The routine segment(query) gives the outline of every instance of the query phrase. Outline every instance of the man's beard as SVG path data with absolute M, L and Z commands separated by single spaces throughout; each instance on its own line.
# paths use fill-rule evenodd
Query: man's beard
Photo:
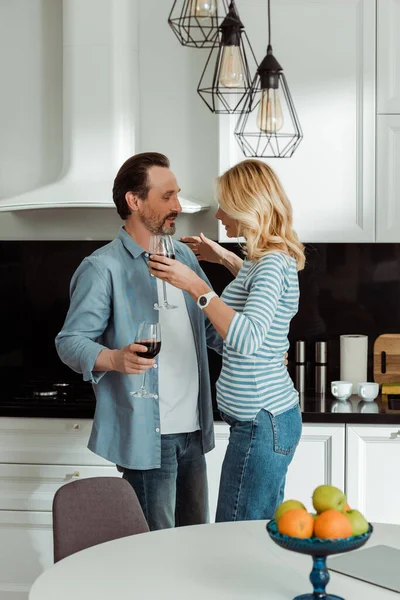
M 154 234 L 167 235 L 173 235 L 176 230 L 176 226 L 174 222 L 168 227 L 164 226 L 167 220 L 172 217 L 177 217 L 178 213 L 176 212 L 171 212 L 165 217 L 161 219 L 158 216 L 154 211 L 148 210 L 145 212 L 140 212 L 139 215 L 141 222 L 143 223 L 147 230 Z

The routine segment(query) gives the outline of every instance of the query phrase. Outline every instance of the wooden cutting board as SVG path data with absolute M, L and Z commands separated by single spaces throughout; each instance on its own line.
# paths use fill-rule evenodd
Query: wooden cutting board
M 384 334 L 375 339 L 373 351 L 373 367 L 374 381 L 378 383 L 393 383 L 400 382 L 400 334 Z

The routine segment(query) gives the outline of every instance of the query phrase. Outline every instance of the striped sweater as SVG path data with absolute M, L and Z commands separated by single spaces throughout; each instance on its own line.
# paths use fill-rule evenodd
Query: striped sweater
M 282 413 L 298 404 L 298 394 L 284 364 L 283 354 L 289 348 L 288 333 L 291 320 L 298 310 L 299 292 L 298 279 L 295 260 L 280 252 L 273 252 L 263 257 L 259 262 L 245 261 L 235 280 L 230 283 L 221 295 L 224 302 L 236 311 L 224 342 L 222 370 L 217 385 L 217 402 L 220 410 L 230 416 L 239 420 L 252 420 L 261 409 L 266 409 L 274 415 Z

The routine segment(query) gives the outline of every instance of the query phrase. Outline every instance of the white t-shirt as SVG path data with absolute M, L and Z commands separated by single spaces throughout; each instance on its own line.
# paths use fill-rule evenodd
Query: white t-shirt
M 199 387 L 198 364 L 194 338 L 191 323 L 182 291 L 166 283 L 168 303 L 179 307 L 168 310 L 162 308 L 159 312 L 159 320 L 161 328 L 161 349 L 158 360 L 159 370 L 159 399 L 161 434 L 189 433 L 200 429 L 198 411 L 198 399 Z M 163 303 L 162 281 L 157 279 L 157 284 L 159 303 Z

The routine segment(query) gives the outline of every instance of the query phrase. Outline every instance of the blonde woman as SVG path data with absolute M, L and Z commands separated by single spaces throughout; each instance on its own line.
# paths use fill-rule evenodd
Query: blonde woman
M 203 236 L 187 239 L 199 259 L 224 263 L 236 277 L 218 297 L 204 281 L 188 267 L 174 260 L 152 255 L 149 265 L 152 274 L 187 292 L 204 312 L 224 340 L 222 369 L 217 384 L 217 402 L 223 418 L 230 426 L 230 438 L 222 469 L 216 518 L 217 521 L 228 521 L 272 518 L 276 508 L 283 498 L 287 470 L 299 441 L 302 427 L 298 396 L 284 364 L 283 356 L 288 348 L 288 333 L 291 320 L 298 310 L 299 292 L 297 271 L 303 269 L 305 260 L 303 247 L 292 228 L 292 212 L 290 203 L 274 171 L 262 161 L 246 160 L 230 169 L 217 180 L 217 193 L 219 208 L 216 215 L 225 227 L 229 238 L 244 237 L 246 241 L 244 261 Z

